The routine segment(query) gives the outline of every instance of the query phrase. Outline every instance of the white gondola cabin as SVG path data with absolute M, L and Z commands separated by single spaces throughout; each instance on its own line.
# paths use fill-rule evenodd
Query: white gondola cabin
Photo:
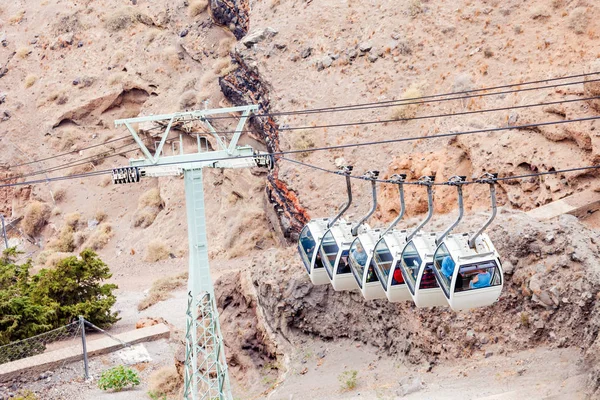
M 367 230 L 355 238 L 350 248 L 349 256 L 350 268 L 358 286 L 364 298 L 368 300 L 379 299 L 385 298 L 385 293 L 382 288 L 378 278 L 371 263 L 374 248 L 382 232 L 381 228 L 380 229 Z M 372 192 L 372 207 L 368 214 L 359 221 L 351 233 L 356 234 L 358 229 L 374 212 L 377 206 L 376 179 L 378 175 L 378 171 L 373 171 L 368 175 L 374 178 L 371 180 Z
M 421 228 L 430 220 L 433 213 L 433 197 L 432 188 L 434 177 L 425 177 L 419 182 L 427 187 L 428 203 L 428 213 L 426 218 L 407 238 L 407 243 L 402 252 L 400 265 L 401 271 L 410 294 L 416 306 L 421 307 L 447 306 L 446 299 L 435 277 L 433 270 L 433 257 L 436 247 L 436 234 L 420 232 Z
M 311 281 L 315 285 L 321 285 L 330 283 L 330 279 L 321 255 L 321 244 L 326 232 L 333 227 L 338 227 L 336 231 L 346 229 L 347 222 L 340 218 L 345 211 L 350 207 L 352 200 L 351 184 L 349 176 L 352 170 L 352 166 L 348 166 L 343 169 L 342 173 L 346 175 L 346 183 L 348 198 L 347 202 L 342 206 L 340 212 L 333 218 L 314 219 L 308 222 L 301 232 L 299 237 L 298 246 L 298 251 L 305 266 Z M 330 251 L 330 246 L 327 246 L 327 250 Z
M 364 298 L 368 300 L 379 299 L 383 299 L 387 297 L 379 281 L 379 279 L 372 264 L 373 251 L 382 231 L 378 229 L 367 231 L 354 240 L 351 246 L 349 256 L 351 270 L 355 279 Z
M 496 214 L 495 174 L 487 174 L 478 182 L 489 183 L 492 206 L 492 213 L 490 217 L 479 231 L 473 234 L 450 234 L 451 230 L 459 223 L 463 212 L 462 192 L 460 182 L 457 186 L 459 194 L 459 219 L 446 230 L 439 241 L 439 245 L 434 256 L 434 270 L 436 277 L 451 308 L 456 311 L 464 310 L 491 305 L 497 301 L 501 293 L 503 285 L 503 272 L 498 252 L 487 234 L 482 233 L 493 220 Z
M 358 281 L 355 277 L 351 267 L 350 253 L 350 249 L 355 239 L 371 230 L 370 226 L 364 223 L 371 215 L 374 211 L 376 206 L 376 192 L 373 188 L 374 198 L 374 204 L 369 213 L 353 226 L 350 223 L 334 225 L 330 230 L 326 232 L 322 241 L 320 250 L 324 265 L 329 277 L 334 290 L 341 291 L 360 289 Z M 373 185 L 378 175 L 378 171 L 369 171 L 363 178 L 371 180 Z
M 298 246 L 298 250 L 304 265 L 309 275 L 311 282 L 315 285 L 329 284 L 330 281 L 324 267 L 319 250 L 320 244 L 325 232 L 328 228 L 328 218 L 312 220 L 304 227 L 300 234 Z
M 397 184 L 399 189 L 400 207 L 399 214 L 386 230 L 380 236 L 375 244 L 370 263 L 376 274 L 386 296 L 390 302 L 398 302 L 412 300 L 410 295 L 399 266 L 401 252 L 406 243 L 407 230 L 396 230 L 395 227 L 403 218 L 405 211 L 404 191 L 403 186 L 406 176 L 405 174 L 392 175 L 390 181 Z

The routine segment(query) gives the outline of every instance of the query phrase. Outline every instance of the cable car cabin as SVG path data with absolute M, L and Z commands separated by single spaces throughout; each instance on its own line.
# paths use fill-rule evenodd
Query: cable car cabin
M 438 247 L 434 256 L 434 272 L 446 299 L 452 309 L 456 311 L 491 305 L 497 301 L 501 293 L 503 285 L 503 273 L 498 253 L 487 234 L 482 233 L 477 236 L 474 242 L 474 248 L 469 247 L 469 234 L 449 234 Z
M 387 298 L 391 302 L 399 302 L 411 300 L 411 297 L 400 268 L 400 255 L 406 243 L 407 230 L 393 230 L 384 235 L 376 244 L 372 258 L 371 263 L 379 279 L 381 285 Z
M 381 229 L 375 229 L 369 230 L 359 235 L 352 243 L 349 254 L 350 268 L 355 279 L 364 298 L 368 300 L 379 299 L 387 298 L 383 289 L 371 261 L 373 256 L 373 251 L 381 233 Z
M 319 285 L 328 284 L 330 281 L 323 264 L 319 250 L 320 245 L 324 234 L 327 229 L 328 218 L 312 220 L 304 227 L 299 236 L 298 251 L 310 278 L 311 282 L 315 285 Z
M 325 233 L 321 242 L 320 251 L 324 266 L 334 290 L 341 291 L 360 289 L 351 271 L 349 257 L 350 246 L 355 238 L 351 233 L 352 223 L 342 222 L 336 224 Z M 371 228 L 365 224 L 359 228 L 359 235 Z
M 417 233 L 405 246 L 402 252 L 400 265 L 402 274 L 407 285 L 411 296 L 417 307 L 447 306 L 448 303 L 436 279 L 433 269 L 433 258 L 436 248 L 436 233 Z

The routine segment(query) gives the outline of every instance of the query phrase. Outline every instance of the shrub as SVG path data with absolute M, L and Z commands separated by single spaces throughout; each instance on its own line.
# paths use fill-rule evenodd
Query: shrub
M 153 223 L 160 212 L 164 207 L 164 202 L 160 195 L 160 192 L 158 188 L 153 188 L 143 194 L 138 201 L 138 208 L 133 218 L 133 226 L 145 228 L 149 226 Z
M 169 258 L 169 251 L 166 245 L 162 243 L 162 242 L 158 240 L 154 240 L 149 243 L 146 252 L 145 261 L 150 262 L 155 262 Z
M 358 371 L 354 370 L 348 370 L 350 371 L 345 371 L 341 373 L 338 377 L 338 381 L 339 380 L 341 384 L 342 390 L 352 390 L 356 388 L 357 384 L 357 379 Z
M 103 372 L 98 382 L 98 387 L 103 390 L 109 390 L 120 391 L 129 386 L 134 387 L 141 383 L 137 372 L 130 368 L 120 365 L 119 365 Z
M 107 30 L 114 32 L 120 31 L 128 28 L 136 23 L 141 22 L 148 25 L 152 24 L 151 20 L 148 16 L 143 14 L 133 7 L 123 7 L 112 14 L 105 22 L 105 26 Z
M 117 314 L 110 311 L 116 300 L 112 291 L 118 287 L 113 284 L 102 284 L 102 282 L 113 277 L 108 267 L 93 251 L 88 249 L 80 253 L 79 257 L 71 256 L 63 259 L 52 269 L 42 269 L 36 276 L 36 284 L 31 293 L 33 299 L 41 302 L 58 304 L 55 310 L 59 326 L 68 323 L 81 314 L 89 321 L 101 327 L 106 327 L 118 321 Z
M 66 191 L 64 188 L 57 188 L 53 193 L 53 197 L 56 202 L 60 202 L 65 199 Z
M 190 3 L 189 8 L 189 14 L 191 17 L 195 17 L 202 13 L 207 9 L 208 5 L 208 1 L 206 0 L 197 0 Z
M 589 23 L 589 14 L 585 7 L 576 7 L 571 13 L 569 20 L 569 28 L 573 30 L 577 34 L 581 34 L 585 33 L 585 31 Z
M 17 57 L 18 57 L 22 59 L 26 58 L 31 52 L 31 49 L 27 47 L 20 47 L 16 52 Z
M 33 201 L 26 206 L 24 217 L 21 223 L 21 226 L 25 234 L 32 236 L 36 235 L 44 226 L 47 222 L 50 215 L 51 211 L 50 207 L 46 204 L 38 201 Z
M 75 250 L 74 232 L 72 227 L 66 224 L 61 230 L 56 238 L 49 242 L 48 247 L 54 250 L 61 252 L 71 252 Z
M 306 131 L 300 131 L 296 133 L 296 137 L 294 140 L 294 148 L 298 150 L 306 150 L 315 147 L 315 143 L 313 139 L 311 134 Z M 301 158 L 305 158 L 311 153 L 307 152 L 302 152 L 297 154 Z
M 25 88 L 29 88 L 34 85 L 37 80 L 38 79 L 36 75 L 30 74 L 25 79 L 24 84 Z
M 185 285 L 187 281 L 188 276 L 187 272 L 176 276 L 159 279 L 154 282 L 146 298 L 143 299 L 138 305 L 138 311 L 142 311 L 159 302 L 168 299 L 170 296 L 170 292 Z
M 403 104 L 393 108 L 391 112 L 391 118 L 397 120 L 413 118 L 416 116 L 419 104 Z M 410 102 L 419 101 L 417 100 L 411 100 L 422 96 L 421 92 L 416 86 L 411 86 L 402 95 L 401 99 Z
M 98 250 L 104 248 L 106 245 L 114 235 L 111 224 L 107 223 L 102 223 L 95 229 L 84 244 L 84 248 L 89 248 L 93 250 Z
M 117 298 L 112 293 L 116 285 L 102 283 L 112 276 L 108 268 L 94 252 L 88 250 L 81 253 L 80 257 L 72 256 L 64 258 L 52 269 L 43 269 L 35 275 L 30 276 L 31 262 L 21 265 L 14 265 L 9 255 L 0 260 L 0 316 L 0 345 L 30 337 L 67 324 L 80 314 L 96 325 L 107 327 L 118 320 L 117 314 L 110 311 Z M 27 353 L 32 354 L 43 351 L 43 349 L 25 343 Z
M 196 105 L 197 103 L 197 95 L 195 91 L 191 90 L 184 92 L 180 98 L 179 103 L 181 109 L 188 109 Z
M 14 400 L 38 400 L 39 398 L 35 393 L 29 390 L 20 390 L 13 399 Z
M 101 210 L 97 210 L 99 211 L 96 211 L 94 218 L 100 223 L 106 220 L 108 216 L 107 213 Z
M 66 215 L 65 216 L 65 224 L 70 227 L 74 229 L 76 229 L 79 224 L 81 220 L 81 214 L 77 212 L 73 212 Z
M 149 379 L 149 387 L 150 391 L 157 399 L 164 398 L 170 394 L 176 394 L 183 383 L 181 377 L 174 366 L 170 366 L 161 368 L 153 373 Z

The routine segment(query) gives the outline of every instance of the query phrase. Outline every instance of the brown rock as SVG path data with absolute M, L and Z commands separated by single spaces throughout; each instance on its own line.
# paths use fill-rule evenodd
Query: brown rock
M 136 329 L 140 329 L 143 328 L 160 324 L 166 324 L 166 322 L 163 318 L 159 317 L 160 318 L 149 317 L 145 317 L 141 319 L 136 323 Z

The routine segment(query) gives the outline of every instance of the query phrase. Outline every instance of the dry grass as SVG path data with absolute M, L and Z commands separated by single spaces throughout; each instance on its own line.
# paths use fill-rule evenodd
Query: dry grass
M 58 207 L 54 207 L 52 210 L 51 215 L 53 216 L 57 216 L 61 214 L 62 212 L 62 210 Z
M 183 384 L 182 377 L 178 374 L 174 365 L 169 365 L 169 366 L 161 368 L 153 373 L 149 378 L 149 392 L 156 398 L 163 398 L 169 395 L 177 395 Z
M 32 74 L 30 74 L 25 78 L 24 83 L 25 88 L 29 88 L 35 84 L 38 78 L 36 75 Z
M 149 190 L 142 194 L 138 200 L 138 208 L 149 207 L 163 207 L 164 203 L 162 198 L 160 195 L 160 189 L 156 187 Z
M 586 29 L 589 23 L 589 14 L 586 7 L 576 7 L 571 13 L 569 19 L 569 28 L 573 30 L 577 34 L 582 34 L 586 32 Z
M 209 85 L 214 81 L 216 80 L 217 76 L 214 72 L 210 71 L 206 71 L 202 76 L 200 79 L 200 87 L 203 89 L 207 87 Z
M 72 226 L 64 225 L 57 237 L 56 237 L 48 243 L 48 247 L 53 250 L 60 252 L 71 252 L 75 250 L 74 232 Z
M 75 230 L 76 230 L 80 222 L 82 217 L 80 213 L 76 212 L 75 212 L 65 215 L 65 225 L 70 227 Z
M 178 275 L 159 279 L 154 282 L 148 294 L 138 305 L 138 311 L 142 311 L 159 302 L 167 299 L 171 296 L 170 292 L 184 286 L 187 282 L 188 276 L 187 272 Z
M 411 0 L 408 7 L 408 15 L 414 18 L 423 12 L 423 6 L 420 0 Z
M 16 56 L 19 58 L 24 59 L 31 54 L 32 50 L 28 47 L 20 47 L 16 52 Z
M 133 226 L 136 227 L 146 228 L 150 226 L 155 220 L 157 216 L 160 211 L 159 209 L 152 208 L 144 208 L 146 209 L 136 211 L 133 218 Z
M 103 248 L 107 245 L 110 240 L 114 235 L 112 227 L 109 223 L 102 223 L 94 230 L 84 244 L 84 248 L 90 248 L 93 250 L 98 250 Z
M 416 116 L 419 104 L 407 104 L 405 105 L 400 105 L 392 108 L 390 115 L 392 119 L 397 120 L 413 118 Z M 410 86 L 402 95 L 401 99 L 405 100 L 405 98 L 408 102 L 412 101 L 410 99 L 421 97 L 422 95 L 421 91 L 415 86 Z
M 231 37 L 227 37 L 220 40 L 218 47 L 218 53 L 220 57 L 227 57 L 230 53 L 236 42 L 235 38 Z
M 125 74 L 120 72 L 112 74 L 108 77 L 107 81 L 109 85 L 116 85 L 122 83 L 125 78 Z
M 67 104 L 68 100 L 68 96 L 62 91 L 57 91 L 52 93 L 51 93 L 46 100 L 46 102 L 54 102 L 59 105 Z
M 43 264 L 47 267 L 52 268 L 50 267 L 55 267 L 58 263 L 67 257 L 74 255 L 72 253 L 62 252 L 49 252 L 45 258 L 45 262 Z
M 110 31 L 113 32 L 124 30 L 139 22 L 149 25 L 153 24 L 150 18 L 133 7 L 124 7 L 111 14 L 105 21 L 105 28 Z
M 212 66 L 214 74 L 218 76 L 222 77 L 237 69 L 237 65 L 236 65 L 231 62 L 231 58 L 227 57 L 224 57 L 217 60 Z
M 59 202 L 63 201 L 64 200 L 66 195 L 66 191 L 65 189 L 61 187 L 62 188 L 57 188 L 57 189 L 53 191 L 52 196 L 53 194 L 54 201 Z
M 100 180 L 99 185 L 99 186 L 104 187 L 106 187 L 112 183 L 112 177 L 110 176 L 106 175 Z
M 166 259 L 169 257 L 170 252 L 168 248 L 162 241 L 158 240 L 152 240 L 148 245 L 146 252 L 145 261 L 150 262 L 155 262 Z
M 16 14 L 9 18 L 9 23 L 14 25 L 20 23 L 23 19 L 25 15 L 25 10 L 21 10 Z
M 100 223 L 104 222 L 107 218 L 108 217 L 107 213 L 101 210 L 97 210 L 94 216 L 94 218 Z
M 66 129 L 58 134 L 58 136 L 52 139 L 52 146 L 61 151 L 70 150 L 74 146 L 76 141 L 77 141 L 78 135 L 77 131 L 73 129 Z
M 89 237 L 89 233 L 85 231 L 79 231 L 74 233 L 73 238 L 73 242 L 76 247 L 80 247 L 81 246 L 87 241 Z
M 50 207 L 46 204 L 39 201 L 34 201 L 29 203 L 25 210 L 24 217 L 21 223 L 21 227 L 24 233 L 31 236 L 35 236 L 44 226 L 47 222 L 50 216 L 51 212 Z
M 160 195 L 160 192 L 158 188 L 153 188 L 143 194 L 138 201 L 138 207 L 133 217 L 133 226 L 145 228 L 149 226 L 153 223 L 160 212 L 164 207 L 164 202 Z
M 207 9 L 208 5 L 208 1 L 206 0 L 195 0 L 190 3 L 189 8 L 189 13 L 190 17 L 195 17 L 202 13 Z
M 188 109 L 196 105 L 197 103 L 197 94 L 196 92 L 192 90 L 188 90 L 182 94 L 179 100 L 179 104 L 181 109 Z
M 294 135 L 295 136 L 294 141 L 294 149 L 301 150 L 306 150 L 315 147 L 315 142 L 312 133 L 304 130 L 296 131 Z M 310 152 L 297 153 L 300 158 L 305 158 L 309 156 Z

